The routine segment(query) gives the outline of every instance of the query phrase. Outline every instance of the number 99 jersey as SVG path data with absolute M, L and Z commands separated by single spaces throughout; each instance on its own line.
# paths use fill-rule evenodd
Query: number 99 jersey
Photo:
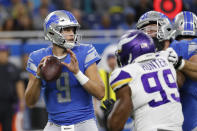
M 118 90 L 120 88 L 124 85 L 128 84 L 131 90 L 132 94 L 131 98 L 133 105 L 133 111 L 135 123 L 135 131 L 157 131 L 158 129 L 178 131 L 182 131 L 183 116 L 182 111 L 182 107 L 180 103 L 179 93 L 177 88 L 176 79 L 176 72 L 172 64 L 168 62 L 167 58 L 167 54 L 164 50 L 156 55 L 155 59 L 150 60 L 137 63 L 130 64 L 121 68 L 116 69 L 111 75 L 110 84 L 114 91 Z

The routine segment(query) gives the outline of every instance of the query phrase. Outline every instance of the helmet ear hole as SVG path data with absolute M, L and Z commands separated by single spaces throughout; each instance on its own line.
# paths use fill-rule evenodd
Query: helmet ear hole
M 167 28 L 167 31 L 171 31 L 171 28 Z
M 53 32 L 49 32 L 50 35 L 54 35 L 54 33 Z

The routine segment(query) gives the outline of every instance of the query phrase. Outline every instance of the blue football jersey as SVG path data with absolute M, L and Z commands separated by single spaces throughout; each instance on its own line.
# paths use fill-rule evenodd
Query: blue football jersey
M 48 117 L 49 121 L 59 125 L 68 125 L 75 124 L 82 121 L 92 118 L 94 118 L 94 111 L 92 101 L 92 96 L 83 88 L 75 77 L 72 72 L 70 72 L 64 65 L 62 69 L 61 77 L 55 81 L 51 82 L 47 82 L 43 80 L 42 79 L 42 84 L 43 94 L 46 106 L 48 113 Z M 88 45 L 82 44 L 81 45 L 74 48 L 72 50 L 76 55 L 79 65 L 80 70 L 84 73 L 85 73 L 86 69 L 92 64 L 99 61 L 100 59 L 99 55 L 95 49 L 92 45 Z M 49 48 L 44 48 L 33 52 L 30 54 L 27 66 L 27 71 L 28 71 L 34 75 L 36 75 L 36 71 L 38 65 L 44 56 L 53 55 L 52 50 L 52 46 L 47 47 Z M 68 63 L 70 62 L 70 55 L 68 55 L 63 59 L 61 61 Z
M 181 86 L 180 93 L 181 97 L 181 101 L 183 109 L 184 118 L 183 129 L 185 131 L 189 131 L 196 127 L 197 127 L 197 82 L 190 79 L 187 76 L 184 84 L 182 88 Z M 192 39 L 194 40 L 188 40 L 174 41 L 171 43 L 171 47 L 175 50 L 178 55 L 178 56 L 182 56 L 183 58 L 187 60 L 191 58 L 190 57 L 196 54 L 197 50 L 197 39 Z

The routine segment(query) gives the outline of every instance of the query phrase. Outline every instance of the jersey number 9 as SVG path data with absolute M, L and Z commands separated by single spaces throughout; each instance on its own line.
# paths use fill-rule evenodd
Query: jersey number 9
M 69 76 L 67 72 L 63 72 L 60 77 L 61 78 L 57 79 L 56 84 L 57 90 L 61 92 L 59 92 L 57 93 L 57 97 L 58 103 L 69 102 L 71 101 L 70 89 L 69 82 Z M 61 85 L 62 84 L 64 85 Z

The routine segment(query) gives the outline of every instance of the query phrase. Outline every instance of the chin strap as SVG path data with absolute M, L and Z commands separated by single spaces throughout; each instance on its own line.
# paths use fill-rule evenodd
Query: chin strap
M 156 50 L 156 51 L 160 51 L 163 50 L 164 46 L 164 41 L 161 42 L 157 39 L 159 38 L 154 37 L 151 39 L 153 39 Z

